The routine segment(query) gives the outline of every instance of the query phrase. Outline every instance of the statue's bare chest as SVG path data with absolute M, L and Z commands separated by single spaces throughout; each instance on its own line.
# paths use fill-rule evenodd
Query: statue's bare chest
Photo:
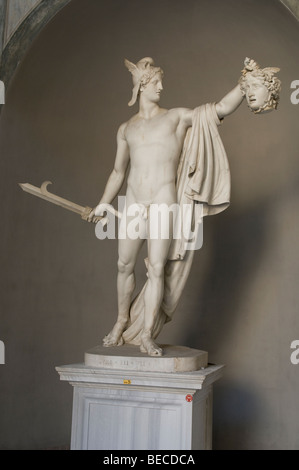
M 163 115 L 150 119 L 138 119 L 128 124 L 126 131 L 126 139 L 131 149 L 132 148 L 142 145 L 151 145 L 169 142 L 175 135 L 175 125 L 172 120 Z

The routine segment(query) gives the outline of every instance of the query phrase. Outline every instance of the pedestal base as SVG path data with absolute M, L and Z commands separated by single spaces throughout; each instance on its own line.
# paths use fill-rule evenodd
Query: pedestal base
M 126 344 L 119 347 L 117 346 L 108 348 L 103 346 L 98 346 L 90 350 L 85 353 L 85 365 L 105 369 L 114 369 L 130 371 L 167 372 L 188 372 L 198 370 L 207 367 L 208 363 L 208 352 L 181 346 L 159 345 L 163 351 L 163 355 L 160 357 L 155 356 L 151 357 L 145 353 L 141 353 L 139 346 Z
M 127 371 L 96 368 L 82 364 L 57 367 L 61 380 L 65 380 L 74 386 L 72 433 L 71 450 L 179 450 L 212 449 L 212 383 L 222 376 L 223 366 L 210 365 L 200 371 L 171 373 L 165 372 Z

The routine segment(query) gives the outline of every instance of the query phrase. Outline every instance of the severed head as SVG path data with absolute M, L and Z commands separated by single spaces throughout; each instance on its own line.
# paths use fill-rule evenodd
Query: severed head
M 256 114 L 270 111 L 277 108 L 279 100 L 279 96 L 281 89 L 281 81 L 274 75 L 281 70 L 276 67 L 261 68 L 253 59 L 246 58 L 244 62 L 244 68 L 239 82 L 242 93 L 246 98 L 249 108 Z

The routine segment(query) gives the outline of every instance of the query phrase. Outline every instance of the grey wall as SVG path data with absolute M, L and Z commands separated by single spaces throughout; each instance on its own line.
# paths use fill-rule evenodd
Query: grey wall
M 165 107 L 185 106 L 192 107 L 221 98 L 237 82 L 245 56 L 253 57 L 263 65 L 280 66 L 283 89 L 279 111 L 256 117 L 244 105 L 224 122 L 220 130 L 230 161 L 232 176 L 232 206 L 224 213 L 204 221 L 204 247 L 196 254 L 190 278 L 173 321 L 162 332 L 160 341 L 208 350 L 211 362 L 226 364 L 225 376 L 214 388 L 214 449 L 299 449 L 298 367 L 290 363 L 290 342 L 299 338 L 297 314 L 299 265 L 297 243 L 299 236 L 298 204 L 299 191 L 298 126 L 299 106 L 291 105 L 289 84 L 299 77 L 296 63 L 299 47 L 299 24 L 280 2 L 269 0 L 168 0 L 136 1 L 72 0 L 43 30 L 20 65 L 8 92 L 0 119 L 1 211 L 1 303 L 0 338 L 6 345 L 6 366 L 0 366 L 0 447 L 10 449 L 46 448 L 68 445 L 70 437 L 72 389 L 68 384 L 60 383 L 54 366 L 82 361 L 85 350 L 97 344 L 112 326 L 116 316 L 116 277 L 117 245 L 115 241 L 98 241 L 93 228 L 77 216 L 24 193 L 16 186 L 19 181 L 38 185 L 47 178 L 54 182 L 53 192 L 82 204 L 93 205 L 97 203 L 113 165 L 117 127 L 133 113 L 126 105 L 131 96 L 131 79 L 123 64 L 124 56 L 134 61 L 144 56 L 153 56 L 166 73 L 162 103 Z M 141 259 L 137 269 L 140 285 L 145 275 Z

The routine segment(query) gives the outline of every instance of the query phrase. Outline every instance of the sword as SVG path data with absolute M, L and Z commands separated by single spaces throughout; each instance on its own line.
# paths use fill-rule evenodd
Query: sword
M 66 209 L 76 213 L 80 215 L 83 220 L 87 221 L 92 209 L 91 207 L 79 205 L 61 197 L 49 192 L 47 189 L 48 185 L 53 183 L 49 181 L 45 181 L 40 188 L 35 186 L 28 183 L 18 183 L 22 190 L 40 198 Z M 112 214 L 120 219 L 122 214 L 114 209 L 111 205 L 107 205 L 106 210 L 112 213 Z M 108 222 L 108 218 L 102 218 L 101 222 L 104 226 Z

